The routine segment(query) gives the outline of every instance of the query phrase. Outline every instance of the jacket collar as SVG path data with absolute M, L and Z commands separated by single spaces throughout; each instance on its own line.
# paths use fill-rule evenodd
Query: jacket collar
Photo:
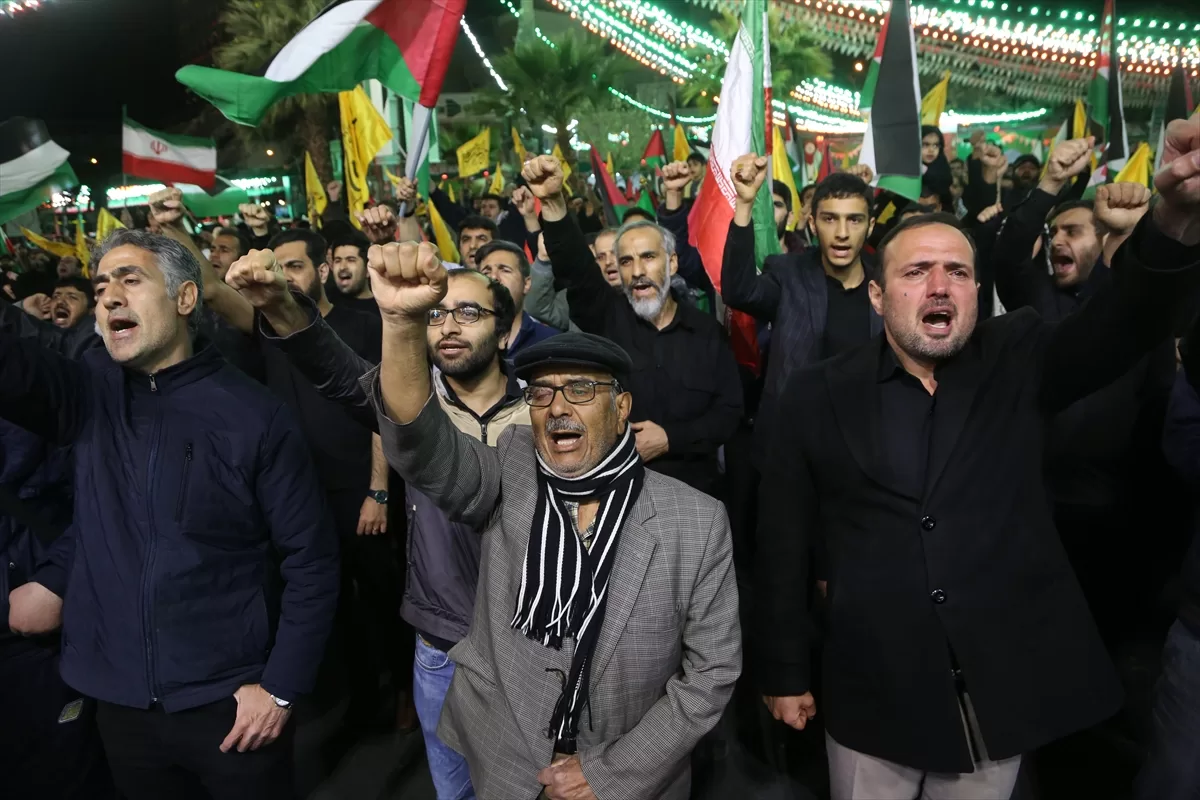
M 480 421 L 485 421 L 491 418 L 501 410 L 519 402 L 523 402 L 523 385 L 510 371 L 505 360 L 500 358 L 500 369 L 506 378 L 506 387 L 504 396 L 491 408 L 482 415 L 477 414 L 463 403 L 445 377 L 435 366 L 433 370 L 434 383 L 437 390 L 453 406 L 467 412 Z
M 210 376 L 226 363 L 217 348 L 198 336 L 193 343 L 194 351 L 193 355 L 181 362 L 152 374 L 148 374 L 124 367 L 119 367 L 126 383 L 135 393 L 154 393 L 164 396 L 181 390 Z

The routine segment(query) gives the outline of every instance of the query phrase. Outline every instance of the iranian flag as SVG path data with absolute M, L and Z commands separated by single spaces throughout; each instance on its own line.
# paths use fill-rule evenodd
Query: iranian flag
M 15 117 L 0 124 L 0 225 L 48 201 L 53 190 L 78 185 L 78 181 L 68 161 L 69 153 L 50 138 L 43 121 Z
M 736 158 L 747 153 L 769 155 L 766 136 L 767 110 L 770 106 L 770 68 L 766 1 L 746 0 L 740 26 L 731 50 L 721 88 L 721 100 L 714 124 L 706 175 L 688 218 L 689 241 L 699 252 L 706 271 L 716 290 L 720 292 L 722 259 L 729 227 L 733 219 L 736 195 L 730 176 L 731 166 Z M 757 196 L 753 209 L 756 260 L 760 268 L 766 257 L 780 251 L 774 221 L 771 183 L 768 179 Z M 735 358 L 757 374 L 761 366 L 755 320 L 742 312 L 731 311 L 728 321 Z
M 1106 0 L 1100 33 L 1100 39 L 1094 75 L 1089 85 L 1087 99 L 1089 116 L 1093 123 L 1103 134 L 1097 139 L 1106 143 L 1103 158 L 1104 163 L 1093 176 L 1092 181 L 1097 182 L 1116 175 L 1124 166 L 1131 154 L 1123 114 L 1123 102 L 1117 41 L 1114 31 L 1115 25 L 1115 13 L 1114 0 Z
M 915 43 L 909 13 L 909 0 L 894 0 L 881 37 L 882 45 L 878 73 L 870 94 L 864 89 L 861 106 L 870 109 L 859 163 L 869 165 L 875 175 L 872 184 L 914 201 L 920 198 L 922 166 L 920 158 L 921 128 L 921 96 L 918 80 Z
M 652 134 L 642 157 L 642 161 L 645 166 L 653 168 L 661 168 L 666 162 L 666 155 L 665 144 L 661 130 L 656 129 Z
M 144 127 L 126 117 L 123 122 L 122 139 L 123 149 L 122 172 L 128 175 L 170 183 L 182 183 L 193 184 L 208 189 L 214 187 L 216 176 L 216 148 L 214 140 L 210 139 L 167 134 Z
M 458 33 L 466 0 L 335 0 L 288 42 L 258 74 L 242 74 L 193 65 L 184 66 L 175 74 L 178 80 L 217 107 L 228 118 L 243 125 L 257 125 L 270 105 L 283 98 L 304 93 L 333 93 L 350 90 L 366 79 L 376 79 L 393 91 L 429 110 L 435 105 Z

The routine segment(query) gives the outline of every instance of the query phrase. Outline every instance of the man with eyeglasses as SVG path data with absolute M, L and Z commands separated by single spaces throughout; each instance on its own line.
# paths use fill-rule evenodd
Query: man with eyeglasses
M 437 725 L 455 666 L 446 653 L 466 636 L 473 610 L 480 563 L 480 539 L 476 527 L 453 520 L 413 484 L 406 484 L 409 546 L 408 571 L 401 615 L 417 632 L 413 681 L 414 701 L 424 736 L 427 758 L 439 800 L 464 800 L 475 797 L 465 759 L 438 738 Z M 449 272 L 447 293 L 440 303 L 426 310 L 424 319 L 425 341 L 420 360 L 428 374 L 430 360 L 438 404 L 459 432 L 492 447 L 511 424 L 529 425 L 529 412 L 518 383 L 503 362 L 503 345 L 511 331 L 516 312 L 512 297 L 502 284 L 475 270 L 460 269 Z M 357 380 L 374 365 L 358 357 L 337 335 L 307 297 L 287 291 L 286 279 L 267 255 L 235 264 L 226 280 L 262 312 L 264 339 L 277 346 L 324 396 L 347 404 L 359 422 L 376 429 L 376 416 Z
M 531 425 L 509 426 L 494 449 L 459 430 L 435 396 L 424 357 L 430 310 L 442 309 L 454 285 L 430 244 L 403 243 L 371 249 L 369 267 L 384 321 L 383 362 L 361 381 L 374 406 L 391 466 L 449 513 L 482 531 L 485 550 L 478 599 L 469 634 L 452 652 L 458 666 L 438 731 L 470 764 L 472 782 L 481 797 L 545 797 L 551 800 L 605 797 L 686 798 L 690 788 L 689 755 L 699 739 L 716 724 L 740 672 L 740 637 L 728 522 L 721 503 L 669 477 L 644 469 L 630 421 L 633 398 L 625 389 L 634 366 L 625 351 L 607 339 L 585 333 L 565 333 L 526 348 L 514 360 L 514 373 L 524 380 Z

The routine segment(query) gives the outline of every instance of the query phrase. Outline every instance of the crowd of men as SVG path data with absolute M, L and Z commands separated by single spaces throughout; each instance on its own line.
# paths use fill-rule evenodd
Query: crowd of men
M 1166 586 L 1178 586 L 1136 782 L 1120 791 L 1147 800 L 1195 797 L 1200 790 L 1200 219 L 1200 115 L 1170 124 L 1155 185 L 1103 183 L 1084 200 L 1094 141 L 1060 142 L 1044 164 L 978 136 L 969 159 L 948 161 L 940 130 L 923 130 L 924 182 L 916 204 L 871 188 L 869 169 L 837 172 L 798 193 L 771 188 L 780 253 L 757 266 L 752 208 L 769 175 L 769 159 L 746 154 L 730 170 L 737 201 L 718 275 L 689 243 L 688 212 L 706 167 L 701 155 L 661 168 L 657 212 L 631 209 L 615 228 L 582 182 L 571 189 L 555 157 L 530 155 L 510 196 L 483 195 L 460 205 L 438 189 L 422 199 L 411 180 L 349 222 L 336 194 L 324 218 L 283 225 L 257 205 L 243 206 L 234 224 L 193 226 L 178 189 L 152 195 L 143 226 L 116 231 L 94 247 L 85 278 L 78 260 L 21 249 L 0 287 L 0 539 L 7 631 L 0 635 L 0 786 L 14 798 L 291 798 L 309 795 L 361 735 L 419 728 L 439 800 L 709 798 L 717 775 L 745 793 L 759 785 L 746 761 L 784 773 L 797 746 L 826 765 L 798 791 L 840 800 L 1039 797 L 1038 756 L 1055 741 L 1100 727 L 1123 708 L 1114 656 L 1151 627 Z M 427 225 L 429 205 L 456 231 L 461 264 L 444 263 Z M 753 358 L 734 351 L 725 322 L 735 310 L 754 322 Z

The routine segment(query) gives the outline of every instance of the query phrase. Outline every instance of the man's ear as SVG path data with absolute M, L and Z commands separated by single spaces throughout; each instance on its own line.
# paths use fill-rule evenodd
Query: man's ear
M 618 418 L 620 425 L 623 430 L 628 421 L 632 408 L 632 395 L 628 392 L 622 392 L 617 399 L 617 408 Z
M 881 317 L 883 316 L 883 287 L 875 280 L 870 280 L 868 287 L 868 293 L 871 304 L 876 313 Z
M 181 285 L 176 297 L 177 309 L 177 313 L 181 316 L 188 317 L 196 307 L 199 299 L 199 289 L 196 283 L 191 281 L 186 281 Z
M 328 262 L 324 262 L 318 266 L 317 270 L 319 279 L 322 284 L 327 282 L 330 272 L 330 268 Z

